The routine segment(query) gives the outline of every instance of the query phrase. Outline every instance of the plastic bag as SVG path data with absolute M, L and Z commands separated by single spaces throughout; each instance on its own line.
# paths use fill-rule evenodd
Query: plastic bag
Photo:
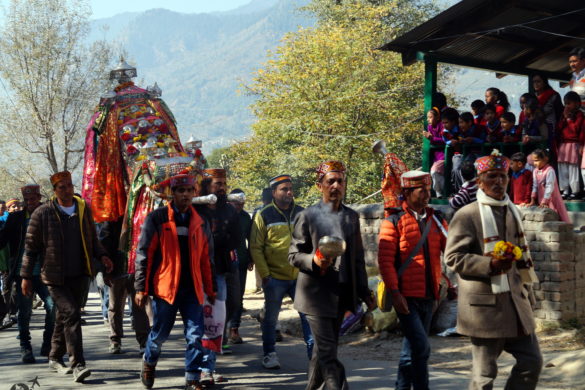
M 206 296 L 203 308 L 204 324 L 204 335 L 202 339 L 202 346 L 216 352 L 222 352 L 223 338 L 224 329 L 226 318 L 226 306 L 225 302 L 217 299 L 215 300 L 214 304 L 211 304 Z

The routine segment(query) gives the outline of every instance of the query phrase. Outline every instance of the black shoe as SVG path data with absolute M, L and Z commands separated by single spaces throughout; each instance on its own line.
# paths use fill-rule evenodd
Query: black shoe
M 144 361 L 142 361 L 142 365 L 140 375 L 141 381 L 144 386 L 146 389 L 150 389 L 153 387 L 155 379 L 155 370 L 156 366 L 152 365 L 150 365 Z
M 36 363 L 36 360 L 31 349 L 26 348 L 21 350 L 21 359 L 23 363 L 28 364 L 32 364 Z

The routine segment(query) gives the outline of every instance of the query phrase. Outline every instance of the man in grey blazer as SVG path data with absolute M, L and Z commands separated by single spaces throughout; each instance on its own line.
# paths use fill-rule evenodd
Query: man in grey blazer
M 475 164 L 478 172 L 478 200 L 460 209 L 450 223 L 445 258 L 447 265 L 458 274 L 459 283 L 457 328 L 459 333 L 470 336 L 472 345 L 472 379 L 468 389 L 492 389 L 497 373 L 497 360 L 503 350 L 517 358 L 507 382 L 505 390 L 531 390 L 536 388 L 542 365 L 542 359 L 536 335 L 532 308 L 533 298 L 530 286 L 521 280 L 519 262 L 494 255 L 493 249 L 498 241 L 505 240 L 523 248 L 525 244 L 522 225 L 517 211 L 507 195 L 509 161 L 504 156 L 493 154 L 477 160 Z
M 297 281 L 294 307 L 301 313 L 305 313 L 313 334 L 315 344 L 311 361 L 309 366 L 307 390 L 322 389 L 333 390 L 348 389 L 344 367 L 337 357 L 338 336 L 344 313 L 355 310 L 359 300 L 364 301 L 371 309 L 375 304 L 368 287 L 358 213 L 342 204 L 346 188 L 345 166 L 340 161 L 326 161 L 318 167 L 317 187 L 322 194 L 322 201 L 302 211 L 296 218 L 289 253 L 289 262 L 300 270 Z M 347 246 L 344 254 L 336 258 L 325 258 L 317 251 L 319 239 L 325 236 L 337 236 L 344 239 Z

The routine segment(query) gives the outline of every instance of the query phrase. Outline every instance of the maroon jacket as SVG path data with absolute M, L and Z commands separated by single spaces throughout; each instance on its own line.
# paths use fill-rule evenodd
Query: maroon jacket
M 531 199 L 531 195 L 533 180 L 533 175 L 531 171 L 525 168 L 517 177 L 512 173 L 510 185 L 510 198 L 514 204 L 530 203 Z

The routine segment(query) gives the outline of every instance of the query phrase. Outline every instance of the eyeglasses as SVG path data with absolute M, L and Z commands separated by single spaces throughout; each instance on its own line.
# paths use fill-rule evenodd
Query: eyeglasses
M 179 193 L 189 192 L 193 192 L 195 190 L 194 187 L 180 187 L 175 189 L 175 191 Z

